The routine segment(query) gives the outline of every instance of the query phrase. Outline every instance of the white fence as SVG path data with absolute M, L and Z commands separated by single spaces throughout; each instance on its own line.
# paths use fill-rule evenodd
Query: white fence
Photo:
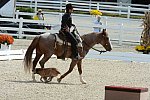
M 140 5 L 128 4 L 118 3 L 98 2 L 94 2 L 83 0 L 82 1 L 76 0 L 17 0 L 16 6 L 34 7 L 36 12 L 38 8 L 47 9 L 54 9 L 63 10 L 65 7 L 66 3 L 72 2 L 71 3 L 76 7 L 73 9 L 81 11 L 85 11 L 89 12 L 92 9 L 100 9 L 102 12 L 109 13 L 126 14 L 128 17 L 129 18 L 131 14 L 132 15 L 142 15 L 144 14 L 137 13 L 133 13 L 130 11 L 134 11 L 143 12 L 149 10 L 150 6 L 148 5 Z M 77 24 L 77 26 L 83 28 L 88 28 L 92 29 L 94 27 L 98 27 L 105 28 L 109 30 L 111 30 L 111 32 L 109 32 L 111 35 L 111 40 L 119 41 L 119 45 L 122 45 L 122 41 L 139 43 L 140 39 L 140 35 L 142 31 L 141 22 L 141 20 L 140 19 L 128 19 L 114 18 L 102 16 L 103 24 L 104 25 L 100 25 L 96 26 L 91 22 L 86 25 L 83 25 Z M 17 36 L 20 38 L 25 37 L 23 36 L 29 37 L 33 37 L 36 35 L 29 35 L 23 33 L 25 32 L 49 32 L 51 33 L 58 32 L 58 28 L 57 30 L 53 27 L 60 26 L 60 19 L 62 15 L 63 14 L 59 13 L 55 12 L 56 13 L 50 12 L 43 12 L 46 14 L 53 15 L 57 15 L 59 18 L 59 22 L 55 23 L 52 23 L 46 20 L 47 21 L 30 20 L 19 18 L 19 15 L 28 15 L 32 16 L 36 13 L 28 13 L 16 11 L 15 14 L 17 16 L 13 17 L 16 19 L 6 18 L 0 18 L 0 22 L 3 21 L 7 21 L 17 23 L 19 23 L 18 27 L 0 27 L 0 31 L 2 32 L 2 30 L 7 33 L 7 31 L 16 31 L 16 33 L 10 35 Z M 23 28 L 24 23 L 40 23 L 46 25 L 52 26 L 52 30 L 38 29 Z M 88 20 L 92 17 L 90 15 L 72 14 L 73 16 L 86 17 L 84 18 L 88 17 Z M 140 23 L 139 26 L 134 26 L 130 24 L 128 25 L 126 25 L 126 23 L 130 23 L 131 20 L 136 21 L 134 22 Z M 118 21 L 117 25 L 116 22 L 114 21 Z M 115 23 L 110 22 L 112 21 L 115 22 Z M 131 32 L 133 33 L 128 33 Z
M 26 52 L 27 51 L 23 49 L 17 50 L 11 50 L 7 49 L 9 50 L 0 50 L 0 61 L 3 60 L 23 60 Z M 36 53 L 37 52 L 33 51 L 32 58 L 35 58 Z M 57 56 L 53 55 L 51 56 L 55 58 Z
M 14 60 L 12 59 L 20 60 L 24 59 L 24 57 L 26 50 L 0 50 L 0 60 Z M 35 51 L 33 54 L 33 59 L 35 56 Z
M 102 15 L 101 21 L 102 19 L 103 23 L 102 25 L 95 25 L 90 21 L 89 20 L 93 18 L 91 16 L 87 16 L 81 15 L 79 16 L 74 15 L 72 16 L 79 17 L 75 19 L 79 19 L 82 16 L 81 18 L 85 20 L 86 21 L 81 22 L 78 24 L 76 26 L 81 29 L 86 30 L 88 29 L 93 30 L 93 27 L 107 28 L 105 29 L 109 30 L 111 40 L 113 40 L 118 41 L 119 45 L 122 45 L 122 42 L 128 42 L 139 43 L 140 41 L 140 36 L 142 31 L 142 27 L 140 26 L 141 22 L 141 20 L 121 18 L 103 17 Z M 59 31 L 59 29 L 55 29 L 55 26 L 61 26 L 57 22 L 52 24 L 51 25 L 49 21 L 46 21 L 30 20 L 19 18 L 21 19 L 0 18 L 0 21 L 9 21 L 17 23 L 19 23 L 19 27 L 0 27 L 0 30 L 3 30 L 16 31 L 16 33 L 10 35 L 17 36 L 20 38 L 24 37 L 24 36 L 28 37 L 32 37 L 36 36 L 34 34 L 30 35 L 24 34 L 24 32 L 46 32 L 55 33 Z M 22 27 L 24 23 L 42 23 L 47 24 L 52 26 L 52 29 L 50 30 L 40 29 L 36 29 L 24 28 Z M 60 14 L 56 15 L 59 17 L 62 15 Z M 138 23 L 139 24 L 135 26 L 136 23 Z M 57 19 L 53 19 L 51 20 L 55 20 Z M 88 24 L 87 21 L 88 20 L 89 22 Z M 87 23 L 86 25 L 83 23 Z M 82 33 L 81 35 L 83 35 Z M 132 22 L 134 23 L 131 23 Z M 85 32 L 84 33 L 85 35 Z
M 131 15 L 143 15 L 145 11 L 149 10 L 150 6 L 148 5 L 136 5 L 130 4 L 116 3 L 96 2 L 91 2 L 83 0 L 82 1 L 76 0 L 60 0 L 58 1 L 54 0 L 48 1 L 50 0 L 44 0 L 40 1 L 36 0 L 18 0 L 17 5 L 18 6 L 34 7 L 36 12 L 38 8 L 47 9 L 57 9 L 61 11 L 62 10 L 65 8 L 65 4 L 70 2 L 75 6 L 75 10 L 83 11 L 87 11 L 88 12 L 92 9 L 99 9 L 103 12 L 108 13 L 122 14 L 126 14 L 127 16 L 127 18 L 130 18 Z M 142 27 L 140 26 L 138 26 L 140 27 L 131 25 L 129 26 L 124 23 L 130 23 L 131 20 L 136 23 L 141 23 L 141 20 L 131 19 L 129 19 L 114 18 L 102 16 L 103 25 L 98 25 L 96 26 L 92 24 L 82 25 L 78 24 L 77 26 L 80 28 L 88 28 L 92 29 L 94 27 L 98 27 L 105 28 L 111 31 L 109 33 L 111 40 L 118 41 L 119 45 L 122 45 L 123 42 L 130 42 L 139 43 L 140 41 L 140 35 L 142 31 Z M 32 16 L 36 13 L 28 13 L 16 11 L 16 19 L 8 18 L 0 18 L 0 22 L 3 21 L 18 23 L 19 24 L 18 27 L 0 27 L 0 31 L 7 32 L 8 31 L 15 31 L 17 32 L 12 34 L 10 33 L 9 32 L 10 35 L 19 37 L 20 38 L 25 37 L 23 36 L 29 37 L 33 37 L 37 35 L 28 35 L 23 33 L 26 32 L 49 32 L 51 33 L 58 32 L 58 28 L 56 31 L 55 28 L 55 27 L 61 25 L 58 23 L 51 23 L 48 21 L 29 20 L 20 18 L 17 16 L 22 15 L 30 15 Z M 15 58 L 16 59 L 23 59 L 26 50 L 3 50 L 5 51 L 0 51 L 0 60 L 10 60 Z M 52 26 L 52 30 L 38 29 L 23 28 L 24 23 L 39 23 Z M 77 16 L 88 17 L 89 20 L 92 17 L 89 15 L 87 15 L 73 14 L 73 16 Z M 60 13 L 44 12 L 45 13 L 57 15 L 60 19 L 61 18 L 61 14 Z M 138 11 L 138 13 L 135 13 L 131 11 Z M 120 23 L 113 23 L 117 21 Z M 35 53 L 34 52 L 33 57 L 35 57 Z M 0 32 L 1 35 L 2 32 Z M 144 8 L 139 8 L 142 7 Z
M 83 1 L 77 0 L 18 0 L 16 4 L 17 8 L 18 6 L 29 7 L 36 9 L 35 10 L 36 13 L 37 9 L 41 8 L 42 9 L 56 9 L 61 11 L 65 9 L 66 2 L 67 3 L 72 3 L 74 7 L 74 10 L 81 11 L 89 12 L 92 9 L 96 9 L 100 10 L 104 13 L 119 14 L 119 15 L 123 14 L 127 15 L 127 18 L 130 18 L 131 15 L 138 15 L 143 16 L 145 11 L 149 11 L 150 9 L 150 5 L 146 5 L 132 4 L 120 3 L 122 2 L 118 3 L 104 2 L 94 2 L 90 0 L 91 1 L 81 0 Z
M 23 33 L 25 32 L 44 32 L 42 33 L 47 32 L 52 32 L 53 33 L 54 32 L 53 27 L 55 27 L 55 25 L 51 24 L 46 21 L 38 20 L 29 20 L 21 18 L 19 19 L 5 18 L 0 18 L 0 22 L 13 22 L 13 23 L 12 27 L 5 27 L 1 26 L 0 28 L 0 32 L 2 32 L 0 34 L 4 33 L 7 33 L 7 31 L 11 31 L 13 33 L 8 33 L 13 36 L 18 36 L 16 37 L 21 38 L 25 36 L 26 37 L 34 37 L 37 36 L 33 34 L 35 33 L 32 33 L 32 35 L 28 35 Z M 42 24 L 50 26 L 52 26 L 52 29 L 50 30 L 45 29 L 41 29 L 27 28 L 23 28 L 24 24 L 25 23 L 31 23 Z M 13 24 L 15 26 L 15 22 L 18 27 L 14 27 L 13 28 Z M 8 24 L 9 26 L 9 23 Z

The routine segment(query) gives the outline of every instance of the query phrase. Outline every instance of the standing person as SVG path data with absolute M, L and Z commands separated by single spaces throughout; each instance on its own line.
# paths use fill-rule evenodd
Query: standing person
M 102 25 L 101 18 L 100 16 L 97 16 L 97 18 L 94 22 L 95 26 L 92 28 L 94 28 L 94 32 L 101 32 L 102 30 L 101 26 L 99 25 Z
M 38 9 L 38 11 L 34 17 L 33 15 L 33 20 L 44 20 L 44 14 L 42 13 L 42 9 Z M 35 27 L 40 29 L 44 29 L 45 27 L 43 23 L 38 23 L 37 27 L 36 25 Z M 40 32 L 40 34 L 41 34 L 41 33 Z
M 71 5 L 70 3 L 66 5 L 66 11 L 64 15 L 62 17 L 61 26 L 61 30 L 65 35 L 67 39 L 71 44 L 72 55 L 73 59 L 78 60 L 83 58 L 81 57 L 80 56 L 78 53 L 78 49 L 77 46 L 78 42 L 76 38 L 74 36 L 70 31 L 71 26 L 75 26 L 76 25 L 72 24 L 72 20 L 71 13 L 73 12 L 73 8 L 72 3 Z
M 42 13 L 42 9 L 38 9 L 38 11 L 34 17 L 32 18 L 35 20 L 44 20 L 44 14 Z

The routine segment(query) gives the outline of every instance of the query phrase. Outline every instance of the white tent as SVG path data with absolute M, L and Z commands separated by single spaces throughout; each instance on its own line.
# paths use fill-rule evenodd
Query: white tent
M 15 0 L 0 0 L 0 15 L 4 17 L 14 17 L 15 13 Z
M 132 0 L 117 0 L 118 4 L 119 2 L 126 3 L 131 3 Z

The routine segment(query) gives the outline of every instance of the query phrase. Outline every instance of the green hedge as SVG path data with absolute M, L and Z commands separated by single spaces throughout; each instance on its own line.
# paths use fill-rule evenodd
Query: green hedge
M 15 9 L 20 11 L 18 12 L 25 12 L 34 13 L 34 9 L 33 8 L 23 7 L 18 7 Z M 19 15 L 19 19 L 21 17 L 23 17 L 23 19 L 32 19 L 32 16 L 26 15 Z

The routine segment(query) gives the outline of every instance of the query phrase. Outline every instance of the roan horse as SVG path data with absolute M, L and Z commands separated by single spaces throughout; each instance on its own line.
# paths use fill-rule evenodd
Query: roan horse
M 52 34 L 43 34 L 41 35 L 34 38 L 34 39 L 28 48 L 25 55 L 24 60 L 24 67 L 26 71 L 30 71 L 32 67 L 33 74 L 32 72 L 32 77 L 35 82 L 35 80 L 34 71 L 36 67 L 38 60 L 41 67 L 42 68 L 44 68 L 44 64 L 50 59 L 53 54 L 57 56 L 61 56 L 63 53 L 63 49 L 64 49 L 62 45 L 59 45 L 56 41 L 56 37 Z M 104 30 L 100 33 L 93 32 L 93 33 L 86 34 L 82 36 L 81 37 L 83 41 L 82 42 L 83 47 L 81 48 L 79 48 L 78 47 L 80 56 L 84 58 L 89 51 L 95 44 L 99 44 L 99 43 L 107 50 L 105 51 L 110 51 L 112 50 L 110 42 L 108 35 L 106 31 L 106 29 L 102 29 Z M 80 78 L 80 82 L 81 80 L 82 84 L 86 84 L 86 81 L 83 80 L 82 75 L 82 59 L 78 60 L 72 59 L 71 57 L 71 48 L 69 45 L 66 52 L 66 54 L 65 58 L 71 58 L 72 60 L 70 66 L 69 70 L 58 78 L 57 81 L 60 83 L 63 78 L 67 75 L 72 72 L 72 71 L 76 64 L 77 65 Z M 36 49 L 36 54 L 35 58 L 32 64 L 32 54 L 34 49 Z M 39 60 L 42 55 L 44 55 L 44 56 L 39 62 Z

